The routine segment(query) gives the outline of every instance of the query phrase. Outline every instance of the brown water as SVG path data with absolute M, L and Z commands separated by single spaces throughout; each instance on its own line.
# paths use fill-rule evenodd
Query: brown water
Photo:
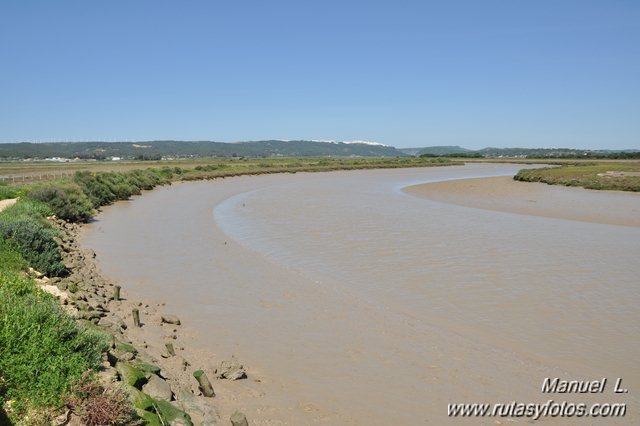
M 596 397 L 552 395 L 550 399 L 630 403 L 625 423 L 638 420 L 640 295 L 639 282 L 640 228 L 532 216 L 465 207 L 412 196 L 401 191 L 403 187 L 425 182 L 514 174 L 521 166 L 476 164 L 459 167 L 262 176 L 173 185 L 104 210 L 83 241 L 97 252 L 103 270 L 133 295 L 163 300 L 197 336 L 194 345 L 215 352 L 218 358 L 235 353 L 261 381 L 260 393 L 240 395 L 233 400 L 257 424 L 457 424 L 461 419 L 446 419 L 448 402 L 544 402 L 550 397 L 539 392 L 545 376 L 579 379 L 622 377 L 630 393 L 619 397 L 608 393 Z M 602 204 L 601 193 L 583 190 L 584 206 Z

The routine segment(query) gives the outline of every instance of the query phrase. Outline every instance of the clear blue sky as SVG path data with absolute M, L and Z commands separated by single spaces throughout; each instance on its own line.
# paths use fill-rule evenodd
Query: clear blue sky
M 0 4 L 0 142 L 80 140 L 140 140 L 167 139 L 228 141 L 270 139 L 295 139 L 372 140 L 396 146 L 460 145 L 470 148 L 495 146 L 609 148 L 640 148 L 640 0 L 627 0 L 381 1 L 212 1 L 37 1 L 3 0 Z

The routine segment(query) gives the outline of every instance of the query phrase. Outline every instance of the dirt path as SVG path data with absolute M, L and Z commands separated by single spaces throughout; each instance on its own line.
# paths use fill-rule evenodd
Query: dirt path
M 3 211 L 4 209 L 13 205 L 17 202 L 18 199 L 16 198 L 12 199 L 10 199 L 0 200 L 0 211 Z

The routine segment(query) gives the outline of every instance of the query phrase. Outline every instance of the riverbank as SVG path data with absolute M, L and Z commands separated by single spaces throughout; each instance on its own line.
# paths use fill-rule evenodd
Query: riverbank
M 95 252 L 80 247 L 78 238 L 82 230 L 81 226 L 53 218 L 50 220 L 61 234 L 61 249 L 69 274 L 62 278 L 42 278 L 37 281 L 45 290 L 57 295 L 66 311 L 73 317 L 86 324 L 94 324 L 114 337 L 113 345 L 109 350 L 98 373 L 103 382 L 127 387 L 134 396 L 134 406 L 141 399 L 135 388 L 163 403 L 167 402 L 188 414 L 190 418 L 182 418 L 181 414 L 166 407 L 163 419 L 182 424 L 211 425 L 218 424 L 220 419 L 211 398 L 205 398 L 192 373 L 204 368 L 206 358 L 183 358 L 184 344 L 180 318 L 165 311 L 164 304 L 129 297 L 127 290 L 103 277 L 97 265 Z M 207 364 L 206 372 L 212 381 L 216 372 L 211 370 Z M 150 415 L 146 420 L 153 425 L 153 420 Z M 144 402 L 135 408 L 144 409 Z M 240 371 L 242 367 L 236 366 L 236 370 Z
M 359 169 L 436 166 L 457 163 L 441 160 L 404 159 L 375 159 L 265 160 L 258 163 L 240 160 L 233 162 L 219 162 L 189 169 L 163 167 L 121 172 L 81 172 L 61 180 L 8 187 L 3 196 L 20 194 L 20 202 L 4 201 L 9 211 L 1 217 L 3 267 L 6 259 L 12 260 L 10 275 L 2 276 L 2 290 L 10 292 L 15 280 L 23 287 L 37 286 L 36 294 L 49 294 L 59 299 L 67 313 L 63 316 L 68 323 L 70 315 L 79 321 L 73 332 L 81 334 L 93 328 L 101 335 L 105 333 L 117 336 L 106 351 L 97 347 L 87 348 L 87 362 L 103 356 L 103 365 L 99 368 L 102 385 L 95 381 L 94 376 L 80 377 L 80 370 L 65 376 L 67 369 L 63 356 L 62 366 L 56 374 L 59 383 L 51 388 L 53 397 L 32 399 L 24 396 L 33 392 L 23 386 L 19 389 L 18 381 L 25 382 L 27 374 L 38 374 L 38 363 L 15 352 L 16 347 L 0 348 L 10 353 L 4 360 L 17 361 L 26 373 L 16 375 L 16 371 L 0 370 L 0 403 L 3 422 L 22 421 L 35 415 L 40 419 L 65 416 L 60 422 L 92 422 L 87 404 L 96 402 L 85 397 L 82 390 L 90 387 L 97 397 L 104 384 L 115 405 L 114 410 L 128 415 L 130 409 L 121 395 L 119 384 L 126 383 L 125 389 L 140 418 L 151 424 L 172 422 L 178 417 L 183 424 L 190 424 L 193 417 L 200 424 L 215 424 L 217 416 L 215 410 L 193 397 L 209 392 L 202 383 L 193 386 L 202 375 L 200 370 L 189 369 L 190 363 L 180 356 L 181 347 L 178 333 L 178 321 L 158 314 L 159 302 L 155 307 L 141 301 L 133 305 L 116 297 L 114 284 L 107 281 L 98 273 L 90 255 L 77 246 L 78 223 L 89 221 L 97 209 L 159 186 L 180 181 L 206 180 L 236 176 Z M 210 361 L 210 354 L 203 353 L 199 359 L 208 359 L 205 373 L 210 377 L 233 380 L 245 375 L 242 365 L 236 359 L 218 360 L 214 366 Z M 162 326 L 175 325 L 171 331 L 160 336 L 158 328 L 149 327 L 153 321 L 130 325 L 124 320 L 151 315 Z M 58 307 L 48 299 L 48 319 L 61 315 Z M 227 416 L 241 422 L 243 416 L 233 411 Z M 28 276 L 25 269 L 29 265 L 40 270 Z M 26 298 L 27 311 L 37 311 Z M 15 330 L 7 329 L 8 337 L 13 339 Z M 66 341 L 54 341 L 54 345 L 63 347 Z M 117 423 L 127 423 L 120 414 L 113 414 L 120 417 Z M 11 396 L 19 396 L 20 404 L 14 404 L 15 399 Z M 113 381 L 119 382 L 115 389 L 111 387 Z M 174 357 L 179 361 L 162 361 Z M 192 352 L 189 359 L 196 359 Z
M 406 193 L 441 202 L 495 211 L 604 224 L 640 227 L 640 211 L 638 202 L 640 195 L 614 191 L 600 191 L 589 196 L 590 190 L 579 188 L 568 188 L 560 186 L 550 186 L 539 182 L 525 183 L 517 181 L 510 177 L 494 177 L 490 178 L 464 179 L 410 186 L 404 189 Z M 592 198 L 597 196 L 597 202 Z M 609 207 L 615 205 L 615 210 Z
M 634 161 L 617 162 L 613 161 L 596 161 L 586 163 L 564 164 L 559 167 L 545 168 L 534 170 L 521 170 L 514 176 L 515 180 L 526 182 L 540 182 L 552 185 L 559 185 L 584 188 L 596 190 L 608 190 L 640 192 L 640 162 Z

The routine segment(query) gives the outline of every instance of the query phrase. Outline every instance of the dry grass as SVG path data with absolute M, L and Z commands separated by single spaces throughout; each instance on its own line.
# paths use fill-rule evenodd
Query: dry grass
M 132 407 L 123 391 L 114 387 L 105 387 L 92 377 L 90 371 L 84 374 L 78 383 L 73 386 L 71 390 L 71 396 L 67 398 L 67 406 L 88 426 L 113 425 L 135 425 L 134 414 Z

